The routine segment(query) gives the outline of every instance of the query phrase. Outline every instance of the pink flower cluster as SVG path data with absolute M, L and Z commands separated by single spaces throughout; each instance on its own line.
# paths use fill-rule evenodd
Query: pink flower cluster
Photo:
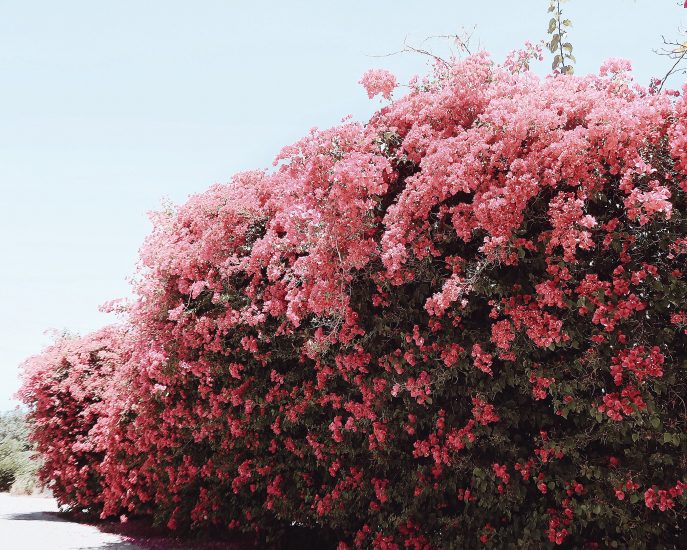
M 380 93 L 384 99 L 391 99 L 391 95 L 397 84 L 396 77 L 389 71 L 382 69 L 370 69 L 364 73 L 360 81 L 367 93 L 369 98 L 371 99 Z

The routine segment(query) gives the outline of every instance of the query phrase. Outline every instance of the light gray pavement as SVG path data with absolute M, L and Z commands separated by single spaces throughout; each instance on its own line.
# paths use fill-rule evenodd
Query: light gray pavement
M 138 546 L 124 541 L 118 535 L 100 532 L 95 526 L 68 521 L 54 514 L 58 509 L 54 498 L 26 496 L 13 496 L 7 493 L 0 493 L 0 549 L 6 550 L 143 550 Z

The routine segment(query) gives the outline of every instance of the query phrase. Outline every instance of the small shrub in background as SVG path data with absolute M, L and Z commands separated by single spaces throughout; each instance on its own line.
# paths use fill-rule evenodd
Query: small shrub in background
M 38 464 L 34 459 L 34 453 L 29 440 L 29 432 L 30 428 L 27 424 L 24 414 L 20 412 L 10 412 L 0 414 L 0 491 L 7 491 L 16 486 L 22 485 L 28 488 L 30 484 L 32 492 L 36 482 L 35 473 Z

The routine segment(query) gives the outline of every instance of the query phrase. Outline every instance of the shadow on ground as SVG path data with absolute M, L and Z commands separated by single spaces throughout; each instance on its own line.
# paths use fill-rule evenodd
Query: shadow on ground
M 106 521 L 90 523 L 104 533 L 117 535 L 128 542 L 144 550 L 255 550 L 260 547 L 255 545 L 252 538 L 238 535 L 228 535 L 217 537 L 208 537 L 203 539 L 170 537 L 166 529 L 152 526 L 144 520 L 132 519 L 125 523 Z M 79 521 L 74 518 L 69 518 L 68 514 L 57 514 L 65 516 L 66 520 Z M 115 548 L 115 546 L 110 546 L 105 548 Z
M 8 520 L 21 521 L 70 521 L 59 512 L 32 512 L 30 513 L 10 514 L 5 516 Z

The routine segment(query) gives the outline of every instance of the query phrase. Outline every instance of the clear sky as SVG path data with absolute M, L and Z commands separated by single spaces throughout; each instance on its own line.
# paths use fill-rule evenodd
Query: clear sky
M 497 61 L 526 41 L 545 39 L 548 0 L 492 1 L 373 0 L 324 1 L 150 0 L 146 1 L 0 0 L 0 367 L 0 411 L 15 405 L 10 396 L 18 389 L 17 364 L 50 342 L 46 328 L 85 333 L 112 321 L 96 307 L 107 300 L 130 295 L 127 278 L 134 272 L 138 248 L 150 228 L 146 213 L 159 207 L 165 197 L 177 203 L 217 182 L 225 182 L 238 171 L 269 166 L 278 149 L 304 135 L 312 126 L 329 127 L 348 114 L 364 121 L 379 104 L 369 100 L 357 81 L 368 67 L 392 69 L 402 81 L 426 70 L 426 59 L 420 55 L 375 56 L 401 50 L 405 38 L 416 46 L 427 37 L 474 29 L 473 43 L 489 50 Z M 603 58 L 622 57 L 632 60 L 639 82 L 665 73 L 670 63 L 651 52 L 661 46 L 661 35 L 674 38 L 687 23 L 687 12 L 677 0 L 572 0 L 563 6 L 574 27 L 570 35 L 578 61 L 576 73 L 596 72 Z M 436 52 L 446 51 L 441 41 L 433 41 Z M 550 60 L 537 69 L 546 72 Z

